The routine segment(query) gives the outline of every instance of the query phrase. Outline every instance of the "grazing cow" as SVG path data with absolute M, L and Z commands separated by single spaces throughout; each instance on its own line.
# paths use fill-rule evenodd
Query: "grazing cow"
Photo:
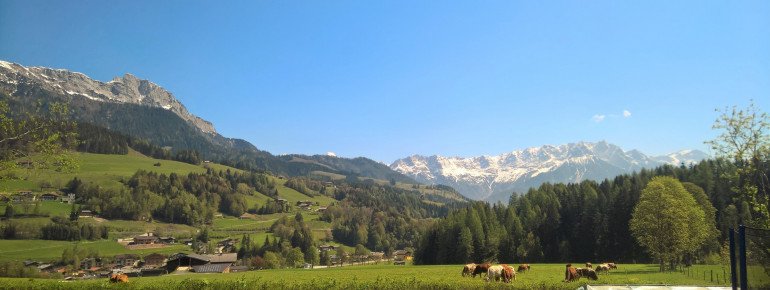
M 592 269 L 593 267 L 592 268 L 592 263 L 588 262 L 586 263 L 585 264 L 586 268 Z
M 530 265 L 528 264 L 522 264 L 518 266 L 517 272 L 524 272 L 530 270 Z
M 576 268 L 571 265 L 573 264 L 568 264 L 566 265 L 565 278 L 565 282 L 571 282 L 576 281 L 581 277 L 578 273 Z
M 493 280 L 495 281 L 499 281 L 503 274 L 504 268 L 502 265 L 495 265 L 489 267 L 487 273 L 486 281 L 488 282 Z
M 611 267 L 607 264 L 601 264 L 597 266 L 595 271 L 598 272 L 609 272 L 610 268 Z
M 577 271 L 577 272 L 580 277 L 585 277 L 591 280 L 598 280 L 598 277 L 596 273 L 593 269 L 585 268 L 579 268 L 575 270 Z
M 473 272 L 472 277 L 474 277 L 475 279 L 476 275 L 482 276 L 482 273 L 488 273 L 488 270 L 491 265 L 490 263 L 483 263 L 481 264 L 477 264 Z
M 124 274 L 120 273 L 121 274 L 112 274 L 109 279 L 111 283 L 127 283 L 128 281 L 128 276 Z
M 516 280 L 516 271 L 511 267 L 507 265 L 502 265 L 503 267 L 503 271 L 502 275 L 504 283 L 509 283 Z
M 617 265 L 614 263 L 613 263 L 609 262 L 611 263 L 606 263 L 609 267 L 611 269 L 617 269 Z
M 463 269 L 461 274 L 464 278 L 466 275 L 469 276 L 473 275 L 473 273 L 477 265 L 474 263 L 469 263 L 471 264 L 466 264 Z

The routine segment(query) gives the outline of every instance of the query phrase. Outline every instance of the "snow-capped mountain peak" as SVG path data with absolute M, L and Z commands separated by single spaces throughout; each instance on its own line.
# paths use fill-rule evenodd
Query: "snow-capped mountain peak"
M 473 199 L 499 200 L 513 192 L 523 192 L 529 188 L 545 182 L 579 182 L 586 179 L 599 180 L 645 168 L 650 168 L 664 164 L 675 164 L 696 162 L 709 157 L 705 153 L 695 150 L 686 150 L 664 156 L 650 157 L 637 150 L 624 151 L 621 147 L 604 141 L 598 142 L 579 142 L 556 146 L 548 145 L 517 150 L 495 156 L 463 157 L 425 156 L 415 155 L 397 160 L 391 164 L 391 168 L 424 183 L 449 185 L 457 189 L 466 196 Z

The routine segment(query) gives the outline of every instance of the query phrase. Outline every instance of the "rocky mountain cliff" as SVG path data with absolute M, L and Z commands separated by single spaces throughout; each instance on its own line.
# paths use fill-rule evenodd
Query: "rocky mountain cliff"
M 602 141 L 597 143 L 582 142 L 556 146 L 547 145 L 540 147 L 519 150 L 494 156 L 467 157 L 422 156 L 416 155 L 398 160 L 391 164 L 391 168 L 413 178 L 419 182 L 430 184 L 442 184 L 452 186 L 465 196 L 473 199 L 494 201 L 506 199 L 513 192 L 521 193 L 544 182 L 579 182 L 583 180 L 599 180 L 645 168 L 650 168 L 662 165 L 696 162 L 709 157 L 705 153 L 695 150 L 687 150 L 659 157 L 650 157 L 636 150 L 624 151 L 618 146 Z
M 0 90 L 7 91 L 13 96 L 22 97 L 34 97 L 33 92 L 38 91 L 45 91 L 64 95 L 85 97 L 90 100 L 102 102 L 143 105 L 161 108 L 172 112 L 204 133 L 216 133 L 213 124 L 190 113 L 171 93 L 159 86 L 147 80 L 140 79 L 130 74 L 126 74 L 122 77 L 117 77 L 106 83 L 94 80 L 83 74 L 66 70 L 41 67 L 26 67 L 21 65 L 0 60 Z

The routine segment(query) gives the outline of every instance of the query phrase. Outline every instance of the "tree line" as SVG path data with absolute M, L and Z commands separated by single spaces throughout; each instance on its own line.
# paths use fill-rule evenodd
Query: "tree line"
M 705 215 L 705 221 L 714 229 L 708 235 L 712 238 L 701 248 L 695 249 L 693 259 L 703 260 L 711 254 L 718 253 L 727 236 L 727 230 L 743 223 L 751 223 L 752 215 L 748 201 L 736 197 L 732 179 L 724 177 L 734 175 L 737 169 L 735 164 L 724 159 L 702 161 L 688 167 L 683 165 L 678 167 L 667 165 L 648 170 L 643 169 L 636 173 L 622 175 L 599 182 L 589 181 L 566 184 L 559 183 L 555 184 L 546 183 L 521 195 L 514 194 L 507 205 L 476 202 L 465 208 L 454 211 L 429 229 L 418 247 L 414 262 L 424 264 L 463 263 L 473 261 L 497 260 L 510 263 L 522 261 L 531 262 L 587 261 L 610 260 L 636 263 L 651 261 L 651 256 L 632 235 L 629 225 L 635 207 L 645 186 L 656 176 L 669 176 L 685 183 L 685 187 L 701 207 Z

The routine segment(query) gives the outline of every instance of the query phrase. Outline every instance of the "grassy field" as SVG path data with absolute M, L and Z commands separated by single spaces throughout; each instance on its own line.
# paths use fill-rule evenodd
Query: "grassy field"
M 99 255 L 109 257 L 119 254 L 138 254 L 143 255 L 155 252 L 169 254 L 179 252 L 190 252 L 190 247 L 182 245 L 176 245 L 158 249 L 132 250 L 127 249 L 113 240 L 85 241 L 78 242 L 61 241 L 39 240 L 0 240 L 0 261 L 21 261 L 30 259 L 44 261 L 51 261 L 60 258 L 64 249 L 73 247 L 77 242 L 81 248 L 84 247 L 98 251 Z
M 579 282 L 563 283 L 564 264 L 534 264 L 531 271 L 517 274 L 517 280 L 510 284 L 499 282 L 484 282 L 483 278 L 460 277 L 462 265 L 416 266 L 396 266 L 384 263 L 379 265 L 351 266 L 336 268 L 304 270 L 296 269 L 268 270 L 226 274 L 203 274 L 171 275 L 159 277 L 132 278 L 127 285 L 110 285 L 105 279 L 64 283 L 52 280 L 0 279 L 0 289 L 103 289 L 108 288 L 129 289 L 427 289 L 575 289 L 590 282 L 582 278 Z M 667 273 L 658 273 L 656 265 L 620 265 L 619 269 L 611 273 L 600 275 L 599 281 L 590 281 L 591 285 L 604 284 L 641 285 L 696 285 L 711 286 L 724 284 L 691 277 L 679 272 Z M 721 270 L 720 266 L 701 266 L 715 268 Z

